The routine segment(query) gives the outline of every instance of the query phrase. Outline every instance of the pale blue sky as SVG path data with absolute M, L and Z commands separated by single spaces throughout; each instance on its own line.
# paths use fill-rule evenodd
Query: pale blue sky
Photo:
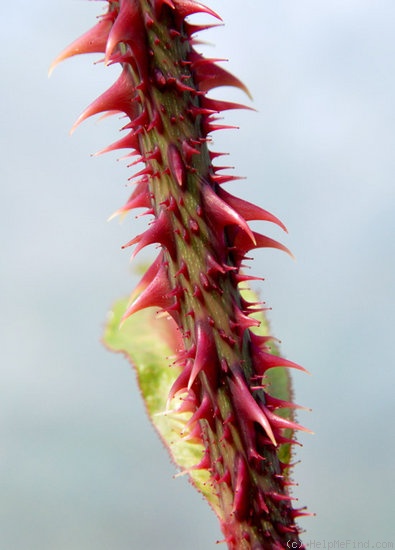
M 221 535 L 211 511 L 183 478 L 171 479 L 175 471 L 146 419 L 132 371 L 122 358 L 107 353 L 98 343 L 107 309 L 116 298 L 130 292 L 136 281 L 129 264 L 129 254 L 119 247 L 139 231 L 145 221 L 106 222 L 107 217 L 126 200 L 128 169 L 115 155 L 91 159 L 89 155 L 117 138 L 119 121 L 88 121 L 70 138 L 67 131 L 85 106 L 111 83 L 117 71 L 91 63 L 100 56 L 69 60 L 47 81 L 48 64 L 66 44 L 94 24 L 102 3 L 71 0 L 6 2 L 2 8 L 0 109 L 2 122 L 1 155 L 1 374 L 3 391 L 0 403 L 0 550 L 160 550 L 210 549 Z M 393 514 L 394 480 L 394 348 L 395 118 L 395 3 L 391 0 L 275 0 L 215 0 L 206 2 L 222 15 L 226 26 L 201 35 L 211 56 L 229 58 L 228 67 L 249 86 L 257 112 L 230 112 L 225 119 L 241 128 L 215 135 L 215 149 L 231 152 L 230 162 L 246 179 L 227 188 L 279 215 L 290 231 L 283 237 L 274 227 L 263 228 L 289 246 L 297 258 L 295 262 L 275 251 L 257 251 L 251 272 L 266 278 L 258 290 L 273 309 L 269 317 L 288 357 L 304 365 L 313 375 L 295 374 L 296 401 L 314 409 L 298 418 L 317 434 L 301 437 L 300 463 L 294 471 L 299 502 L 318 515 L 300 522 L 307 531 L 303 540 L 395 541 Z M 237 90 L 216 90 L 213 96 L 248 102 Z

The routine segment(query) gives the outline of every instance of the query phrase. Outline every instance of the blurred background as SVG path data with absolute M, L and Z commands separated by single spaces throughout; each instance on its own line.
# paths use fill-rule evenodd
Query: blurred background
M 183 477 L 172 479 L 175 470 L 146 417 L 132 370 L 122 357 L 107 352 L 99 343 L 107 311 L 114 300 L 132 291 L 137 279 L 129 262 L 130 251 L 120 251 L 121 245 L 141 230 L 147 220 L 105 221 L 128 198 L 126 162 L 116 162 L 117 154 L 92 159 L 89 155 L 118 138 L 119 119 L 89 120 L 70 138 L 67 132 L 84 107 L 112 83 L 119 70 L 93 64 L 100 56 L 69 59 L 47 80 L 48 65 L 62 48 L 93 25 L 105 4 L 76 0 L 22 0 L 2 5 L 0 114 L 1 118 L 1 251 L 0 550 L 207 550 L 222 538 L 213 513 Z M 229 112 L 225 120 L 241 129 L 214 134 L 214 150 L 228 151 L 236 173 L 247 178 L 226 188 L 280 216 L 290 231 L 286 236 L 270 225 L 257 227 L 285 243 L 295 254 L 296 262 L 276 251 L 257 251 L 251 272 L 266 279 L 257 289 L 272 308 L 269 319 L 287 357 L 304 365 L 313 375 L 294 374 L 295 401 L 312 408 L 313 413 L 301 413 L 298 420 L 316 433 L 300 437 L 299 463 L 294 471 L 298 501 L 318 515 L 301 521 L 306 545 L 316 541 L 395 542 L 393 515 L 394 479 L 394 358 L 395 102 L 395 5 L 393 0 L 259 0 L 206 0 L 223 18 L 225 26 L 200 35 L 208 44 L 198 48 L 213 57 L 230 59 L 227 67 L 247 84 L 255 100 L 252 104 L 238 90 L 218 89 L 211 95 L 253 105 L 258 112 Z

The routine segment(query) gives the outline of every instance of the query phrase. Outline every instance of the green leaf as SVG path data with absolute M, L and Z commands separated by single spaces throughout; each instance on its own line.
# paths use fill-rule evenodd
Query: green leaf
M 172 347 L 171 336 L 175 329 L 172 325 L 173 321 L 165 317 L 158 317 L 155 308 L 149 308 L 138 312 L 133 315 L 121 325 L 121 319 L 126 309 L 128 302 L 127 298 L 117 302 L 109 314 L 103 339 L 104 343 L 111 351 L 123 353 L 135 367 L 140 388 L 150 418 L 169 451 L 172 458 L 181 471 L 189 473 L 195 486 L 207 499 L 216 511 L 217 507 L 216 496 L 211 492 L 208 482 L 210 474 L 205 470 L 190 470 L 201 461 L 204 451 L 203 445 L 183 438 L 188 434 L 188 430 L 184 433 L 185 426 L 192 413 L 175 413 L 170 411 L 166 412 L 166 405 L 170 388 L 180 372 L 179 368 L 171 365 L 176 350 Z M 175 406 L 174 400 L 171 405 Z
M 177 407 L 176 399 L 166 408 L 170 388 L 181 370 L 172 364 L 176 353 L 177 330 L 171 318 L 157 315 L 157 308 L 148 308 L 136 313 L 121 324 L 121 319 L 127 307 L 128 299 L 122 299 L 116 303 L 108 316 L 103 342 L 111 351 L 123 353 L 135 368 L 139 384 L 149 417 L 169 451 L 172 458 L 181 471 L 189 474 L 195 486 L 207 499 L 216 512 L 219 513 L 219 504 L 209 482 L 209 472 L 205 470 L 196 470 L 192 469 L 202 460 L 204 449 L 202 444 L 184 438 L 189 433 L 186 424 L 193 413 L 178 413 L 170 409 Z M 290 400 L 292 396 L 289 372 L 284 368 L 274 368 L 267 372 L 264 383 L 269 386 L 269 390 L 272 395 L 285 400 Z M 264 314 L 260 312 L 254 315 L 262 324 L 254 331 L 265 336 L 269 333 L 269 324 Z M 279 447 L 279 456 L 283 463 L 290 463 L 291 452 L 289 443 Z M 243 291 L 244 298 L 249 301 L 257 301 L 257 297 L 251 290 Z M 280 409 L 277 413 L 292 420 L 294 412 L 289 409 Z M 279 354 L 278 348 L 273 341 L 270 345 L 270 353 Z M 286 437 L 292 437 L 292 430 L 287 430 Z

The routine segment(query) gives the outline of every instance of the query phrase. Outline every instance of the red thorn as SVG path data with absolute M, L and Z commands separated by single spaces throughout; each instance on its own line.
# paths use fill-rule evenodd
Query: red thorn
M 235 318 L 236 318 L 235 322 L 231 322 L 231 328 L 240 328 L 243 334 L 246 329 L 253 327 L 259 327 L 261 322 L 256 319 L 246 316 L 235 304 L 234 308 L 235 312 Z
M 226 263 L 220 264 L 214 257 L 211 253 L 207 253 L 206 258 L 207 271 L 208 275 L 221 273 L 219 274 L 225 274 L 230 271 L 234 272 L 238 269 L 234 266 L 227 265 Z
M 200 151 L 188 143 L 188 141 L 184 139 L 182 143 L 182 151 L 187 162 L 189 163 L 191 160 L 192 156 L 199 154 L 200 154 Z
M 207 291 L 211 290 L 213 287 L 213 285 L 207 276 L 204 272 L 200 272 L 199 275 L 199 280 L 203 288 Z
M 230 485 L 231 481 L 231 477 L 230 472 L 228 469 L 226 469 L 223 475 L 217 481 L 217 483 L 225 483 L 228 485 Z
M 186 111 L 191 117 L 192 119 L 196 121 L 197 117 L 201 115 L 203 115 L 203 117 L 207 118 L 211 115 L 215 114 L 215 111 L 210 110 L 203 108 L 199 106 L 191 105 Z
M 139 3 L 126 0 L 121 0 L 118 15 L 110 32 L 107 43 L 106 50 L 106 61 L 108 62 L 111 55 L 118 44 L 123 43 L 128 44 L 134 55 L 134 59 L 137 63 L 140 71 L 140 77 L 144 80 L 146 75 L 147 67 L 147 51 L 145 37 L 145 27 Z
M 180 37 L 181 35 L 181 33 L 175 29 L 169 29 L 169 35 L 173 40 Z
M 169 253 L 174 260 L 176 252 L 173 234 L 170 222 L 168 216 L 164 210 L 162 210 L 157 218 L 145 232 L 137 236 L 122 247 L 125 248 L 137 243 L 138 243 L 132 255 L 133 259 L 141 249 L 150 244 L 159 243 L 166 247 Z
M 203 445 L 202 436 L 202 431 L 199 423 L 195 423 L 193 427 L 189 431 L 188 433 L 182 436 L 182 440 L 190 442 L 196 444 Z M 184 473 L 188 473 L 194 470 L 203 469 L 209 469 L 201 465 L 204 463 L 200 461 L 200 463 L 196 465 L 189 468 Z
M 269 394 L 265 394 L 265 399 L 267 408 L 271 410 L 277 409 L 280 408 L 286 408 L 299 409 L 308 411 L 311 410 L 307 408 L 296 404 L 292 402 L 280 399 L 273 396 Z
M 264 278 L 253 276 L 246 275 L 242 273 L 239 272 L 234 274 L 234 277 L 237 284 L 248 281 L 264 281 Z
M 128 167 L 129 168 L 130 168 L 139 164 L 143 162 L 144 160 L 142 156 L 141 156 L 139 152 L 137 152 L 133 155 L 138 157 L 135 160 L 126 166 Z M 136 178 L 138 175 L 140 174 L 136 174 Z M 131 179 L 130 177 L 129 179 Z
M 49 70 L 49 76 L 59 63 L 67 59 L 76 55 L 90 53 L 105 53 L 107 39 L 113 23 L 113 17 L 103 16 L 96 25 L 73 42 L 62 51 L 52 63 Z
M 167 155 L 169 167 L 172 175 L 175 180 L 180 187 L 184 187 L 186 179 L 186 173 L 185 166 L 180 153 L 178 149 L 174 144 L 170 144 L 167 151 Z
M 201 24 L 203 25 L 196 24 L 192 24 L 185 20 L 184 25 L 184 29 L 187 35 L 190 37 L 195 33 L 214 28 L 221 26 L 221 24 Z
M 295 519 L 298 517 L 305 517 L 310 516 L 308 517 L 313 517 L 317 514 L 313 513 L 309 513 L 305 511 L 307 507 L 303 507 L 298 509 L 293 509 L 291 512 L 292 517 Z
M 131 129 L 135 131 L 136 133 L 140 133 L 143 131 L 139 128 L 148 124 L 149 118 L 147 110 L 144 109 L 144 110 L 140 112 L 140 111 L 136 113 L 138 115 L 134 118 L 130 117 L 131 119 L 130 123 L 126 124 L 122 129 L 123 130 L 127 129 Z M 139 103 L 137 100 L 136 98 L 136 102 Z
M 254 248 L 255 239 L 254 234 L 243 217 L 217 195 L 210 185 L 206 184 L 203 188 L 203 198 L 209 217 L 211 217 L 215 224 L 223 228 L 228 225 L 236 225 L 242 229 L 241 233 L 247 240 L 251 240 L 252 244 L 251 248 Z
M 229 379 L 229 384 L 236 411 L 237 411 L 240 418 L 245 419 L 251 422 L 256 422 L 262 426 L 262 427 L 274 446 L 278 446 L 268 419 L 264 412 L 252 396 L 246 382 L 240 373 L 236 373 L 234 377 Z
M 298 530 L 296 526 L 297 525 L 291 526 L 287 526 L 278 522 L 277 521 L 276 528 L 279 533 L 287 534 L 289 533 L 294 534 L 298 534 Z
M 151 199 L 148 188 L 148 183 L 143 183 L 141 189 L 141 186 L 137 186 L 133 192 L 124 206 L 119 209 L 110 216 L 109 220 L 120 214 L 124 214 L 132 209 L 137 208 L 151 208 Z
M 144 157 L 145 162 L 146 161 L 150 160 L 154 160 L 159 163 L 163 162 L 162 161 L 162 154 L 160 149 L 158 145 L 155 145 L 152 151 L 146 153 Z
M 252 107 L 246 106 L 242 104 L 231 102 L 226 101 L 222 101 L 204 96 L 201 99 L 200 103 L 202 107 L 209 110 L 213 112 L 219 113 L 226 110 L 240 109 L 247 110 L 256 111 Z
M 234 166 L 213 166 L 212 168 L 214 173 L 216 173 L 223 170 L 228 169 L 234 169 Z
M 206 6 L 197 2 L 194 0 L 173 0 L 174 7 L 178 15 L 183 19 L 190 15 L 197 13 L 204 13 L 210 15 L 219 20 L 222 18 L 215 12 Z
M 224 156 L 228 156 L 229 154 L 230 153 L 219 152 L 209 151 L 209 156 L 211 160 L 213 160 L 219 157 Z
M 310 430 L 292 421 L 279 416 L 270 411 L 270 410 L 262 404 L 262 408 L 264 412 L 271 424 L 273 426 L 277 429 L 287 429 L 303 431 L 312 434 L 314 433 Z
M 201 91 L 200 90 L 196 90 L 196 88 L 184 84 L 181 80 L 177 79 L 173 82 L 175 87 L 179 92 L 188 92 L 192 95 L 198 96 L 202 95 Z
M 166 87 L 167 81 L 163 73 L 160 69 L 154 67 L 153 72 L 153 79 L 155 84 L 159 90 L 163 90 Z M 164 110 L 164 105 L 162 105 L 162 106 Z
M 188 391 L 191 388 L 196 378 L 201 371 L 204 371 L 208 379 L 212 381 L 216 373 L 218 357 L 217 356 L 216 347 L 213 339 L 212 332 L 202 321 L 197 321 L 195 331 L 196 353 L 193 363 L 193 365 L 188 383 Z
M 229 372 L 229 366 L 227 360 L 224 358 L 223 357 L 220 361 L 221 368 L 222 372 L 227 373 Z
M 142 176 L 146 176 L 151 177 L 153 174 L 153 170 L 151 166 L 150 165 L 146 165 L 146 166 L 129 178 L 128 177 L 129 181 L 137 178 L 141 178 Z M 138 159 L 137 161 L 129 165 L 128 167 L 130 167 L 141 162 L 141 159 Z
M 185 261 L 183 260 L 181 260 L 180 269 L 175 273 L 175 277 L 177 277 L 182 274 L 185 278 L 187 280 L 189 280 L 189 272 L 188 267 Z
M 184 240 L 185 244 L 189 245 L 191 241 L 191 237 L 189 232 L 184 228 L 182 232 L 182 239 Z M 177 230 L 174 231 L 177 232 Z
M 89 117 L 102 112 L 111 111 L 120 111 L 126 113 L 130 119 L 136 118 L 140 111 L 140 106 L 138 102 L 132 100 L 135 89 L 127 68 L 124 68 L 118 80 L 105 92 L 86 108 L 74 124 L 70 132 L 73 133 L 77 126 Z
M 200 229 L 198 222 L 195 219 L 191 218 L 188 220 L 188 224 L 190 229 L 192 233 L 197 234 L 199 233 Z
M 265 501 L 263 494 L 260 492 L 258 492 L 257 498 L 259 505 L 259 509 L 266 513 L 267 515 L 269 512 L 269 510 Z
M 140 147 L 139 144 L 138 135 L 134 131 L 130 131 L 127 135 L 110 145 L 98 152 L 93 155 L 98 156 L 105 153 L 116 150 L 123 149 L 134 149 L 137 153 Z
M 212 405 L 209 397 L 207 393 L 205 393 L 199 406 L 195 411 L 191 418 L 187 421 L 186 427 L 190 427 L 201 419 L 206 419 L 209 423 L 213 417 L 214 413 Z
M 193 287 L 193 297 L 197 298 L 200 302 L 203 302 L 203 296 L 201 288 L 195 283 Z
M 144 162 L 145 164 L 144 168 L 143 168 L 132 176 L 132 177 L 128 178 L 129 180 L 137 178 L 141 178 L 141 176 L 148 176 L 149 179 L 153 177 L 154 175 L 154 171 L 153 167 L 150 163 L 146 163 L 143 158 L 139 159 L 135 162 L 128 166 L 129 167 L 135 165 L 139 163 Z
M 171 289 L 168 280 L 166 271 L 162 263 L 155 277 L 138 297 L 127 309 L 121 320 L 121 323 L 134 313 L 148 307 L 158 307 L 166 309 L 171 306 L 173 299 L 169 294 Z
M 209 470 L 211 463 L 209 453 L 207 449 L 204 453 L 202 458 L 200 462 L 194 466 L 188 469 L 189 471 L 200 470 Z M 199 428 L 198 429 L 200 434 L 201 434 L 201 430 L 200 426 L 196 423 L 195 429 Z
M 186 349 L 181 349 L 179 353 L 177 358 L 175 359 L 174 364 L 178 365 L 182 365 L 182 363 L 185 367 L 186 362 L 188 359 L 192 359 L 195 357 L 196 353 L 196 347 L 197 346 L 193 345 L 190 348 Z
M 279 445 L 288 444 L 292 446 L 293 445 L 297 445 L 301 447 L 303 446 L 302 444 L 295 439 L 293 439 L 285 437 L 280 433 L 278 433 L 277 436 L 277 440 Z M 292 468 L 292 465 L 288 464 L 286 464 L 283 469 L 290 468 Z M 298 484 L 288 483 L 289 486 L 293 486 Z
M 137 285 L 134 290 L 130 298 L 130 302 L 136 299 L 138 295 L 142 293 L 146 289 L 148 285 L 152 283 L 158 274 L 160 270 L 162 265 L 164 265 L 164 258 L 162 250 L 155 260 L 150 266 L 142 277 Z
M 250 494 L 249 487 L 250 483 L 249 479 L 247 466 L 243 457 L 239 455 L 236 460 L 236 479 L 234 491 L 233 509 L 232 511 L 240 521 L 241 520 L 245 519 L 250 505 Z
M 206 135 L 215 131 L 225 130 L 230 129 L 239 129 L 239 126 L 220 124 L 213 124 L 214 120 L 206 118 L 202 120 L 202 130 L 205 135 Z
M 157 109 L 154 109 L 151 118 L 151 120 L 148 125 L 146 129 L 147 133 L 154 129 L 160 134 L 164 133 L 163 132 L 163 122 L 161 117 Z
M 252 99 L 251 95 L 247 87 L 236 77 L 221 67 L 215 64 L 214 60 L 207 59 L 195 52 L 193 52 L 190 57 L 192 61 L 192 69 L 199 86 L 199 89 L 203 91 L 209 91 L 214 88 L 222 86 L 230 86 L 238 88 L 245 92 L 248 97 Z
M 226 191 L 222 188 L 218 188 L 218 195 L 240 214 L 246 221 L 253 220 L 258 220 L 271 222 L 277 225 L 287 232 L 285 225 L 275 216 L 269 212 L 249 202 L 234 196 Z
M 295 500 L 294 497 L 291 496 L 286 494 L 282 494 L 274 491 L 268 491 L 265 496 L 269 497 L 273 500 L 277 502 L 284 501 L 288 501 Z
M 219 185 L 233 181 L 236 181 L 241 180 L 246 178 L 240 176 L 228 175 L 212 174 L 210 177 L 212 181 L 218 184 Z
M 176 413 L 181 413 L 185 412 L 192 413 L 196 411 L 197 405 L 196 401 L 196 397 L 193 392 L 189 392 L 187 395 L 180 397 L 181 404 L 174 409 Z
M 257 345 L 254 340 L 256 335 L 251 334 L 251 348 L 254 365 L 256 372 L 262 377 L 268 369 L 273 368 L 279 367 L 292 368 L 302 371 L 309 374 L 307 370 L 301 366 L 289 360 L 283 358 L 279 356 L 273 355 L 265 351 Z
M 166 408 L 169 408 L 170 403 L 177 393 L 181 392 L 186 393 L 187 391 L 187 386 L 191 371 L 192 367 L 192 362 L 188 361 L 186 365 L 181 372 L 173 384 L 169 391 Z
M 238 232 L 235 236 L 233 241 L 234 251 L 234 255 L 236 259 L 236 263 L 240 264 L 243 259 L 244 255 L 250 250 L 261 248 L 273 248 L 284 251 L 292 257 L 293 256 L 289 249 L 277 241 L 271 238 L 253 231 L 253 243 L 251 243 L 250 239 L 246 236 L 244 232 Z

